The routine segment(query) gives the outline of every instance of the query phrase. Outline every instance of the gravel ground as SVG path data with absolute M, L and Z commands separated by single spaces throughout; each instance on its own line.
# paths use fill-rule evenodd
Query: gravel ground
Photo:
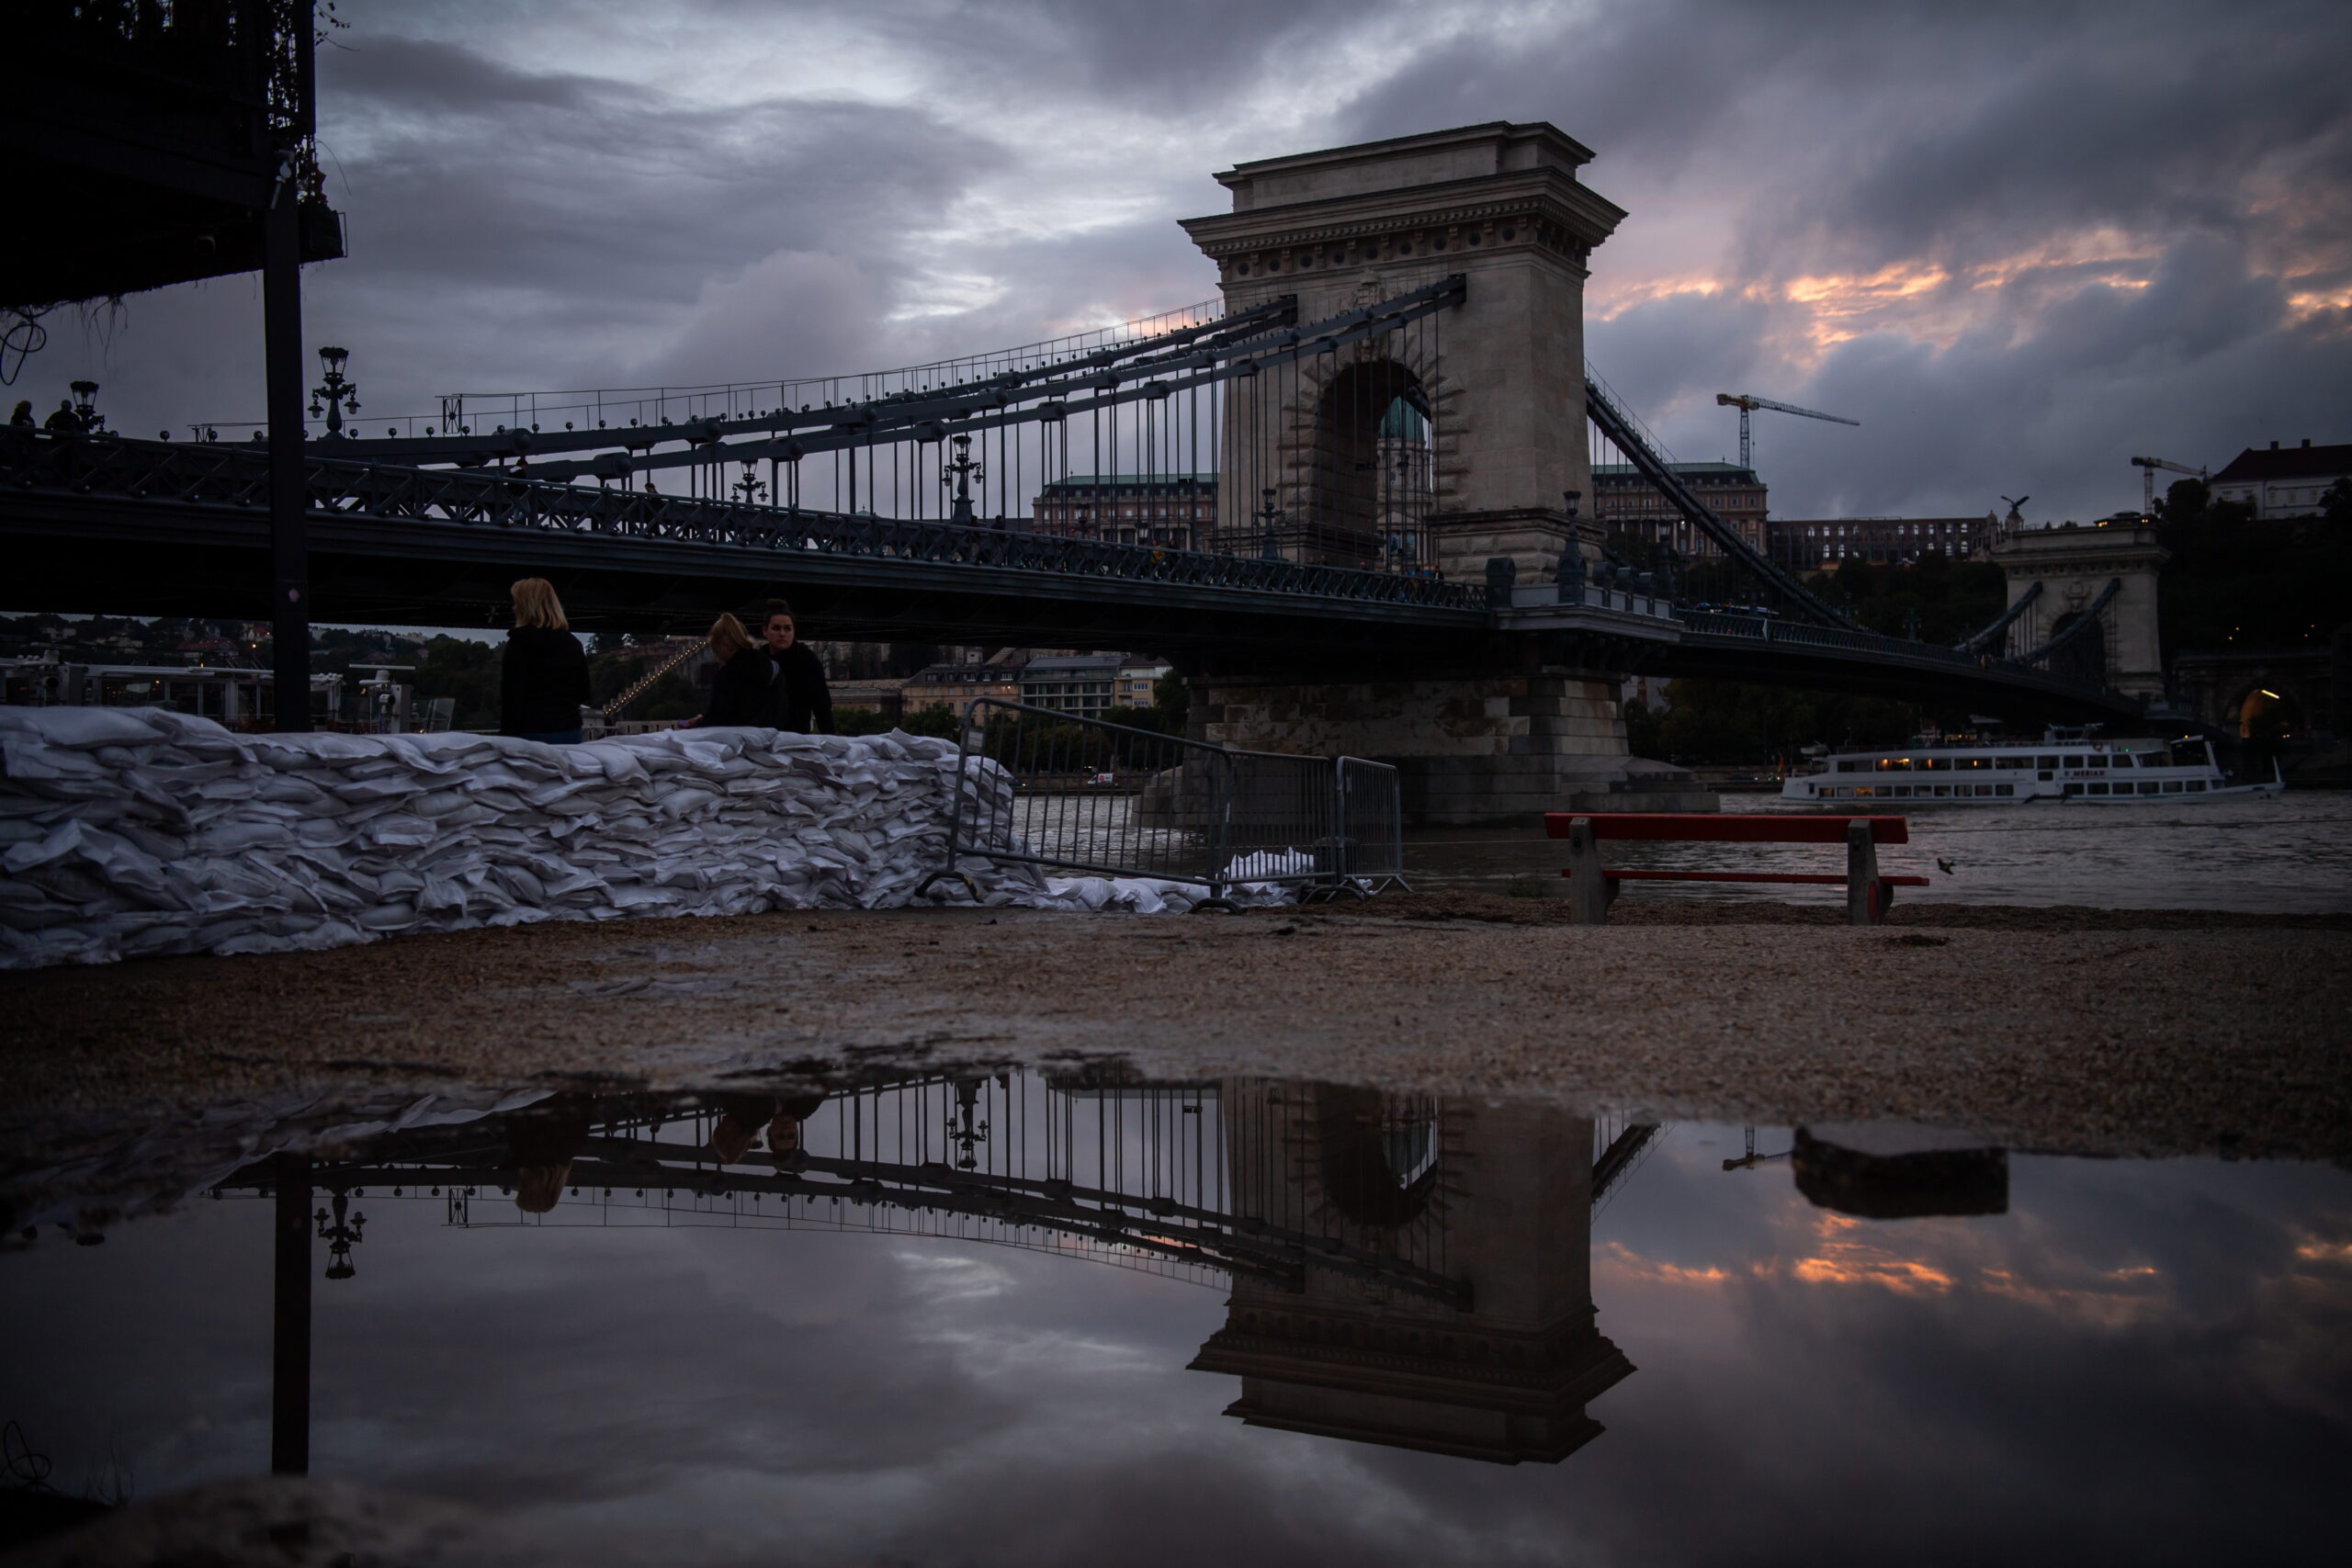
M 2104 1153 L 2220 1152 L 2352 1160 L 2352 918 L 1941 906 L 1900 909 L 1887 929 L 1846 928 L 1834 907 L 1626 898 L 1606 930 L 1571 928 L 1560 901 L 1452 893 L 1384 897 L 1356 908 L 1184 918 L 937 909 L 549 925 L 403 939 L 325 953 L 171 960 L 0 976 L 0 1157 L 19 1169 L 101 1126 L 159 1125 L 221 1102 L 272 1096 L 588 1082 L 668 1088 L 860 1063 L 1118 1058 L 1159 1077 L 1260 1074 L 1567 1097 L 1593 1106 L 1763 1123 L 1898 1119 L 1971 1128 L 2020 1147 Z

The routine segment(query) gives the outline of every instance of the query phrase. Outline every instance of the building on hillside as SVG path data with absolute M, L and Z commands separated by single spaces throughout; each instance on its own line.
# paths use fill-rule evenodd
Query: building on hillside
M 1795 570 L 1821 570 L 1852 558 L 1874 564 L 1906 564 L 1936 550 L 1951 558 L 1966 558 L 1989 547 L 1996 536 L 1998 518 L 1990 513 L 1981 517 L 1933 518 L 1880 517 L 1771 521 L 1767 527 L 1768 554 L 1776 564 Z
M 1033 531 L 1057 536 L 1189 550 L 1214 526 L 1217 479 L 1214 473 L 1157 474 L 1075 475 L 1049 482 L 1032 501 Z
M 2274 440 L 2266 450 L 2245 449 L 2209 481 L 2212 499 L 2249 504 L 2256 520 L 2316 515 L 2322 512 L 2325 494 L 2334 484 L 2352 478 L 2352 443 L 2313 446 L 2307 438 L 2297 446 L 2284 449 Z
M 959 662 L 930 666 L 908 679 L 901 689 L 905 711 L 910 713 L 944 706 L 961 711 L 969 702 L 986 697 L 1016 703 L 1023 700 L 1022 664 L 1016 656 L 980 663 Z
M 1629 463 L 1593 464 L 1593 516 L 1604 531 L 1623 530 L 1652 545 L 1668 545 L 1686 558 L 1719 555 L 1721 548 L 1679 514 L 1660 492 Z M 1724 462 L 1672 463 L 1669 468 L 1701 502 L 1726 521 L 1751 547 L 1765 550 L 1769 489 L 1752 468 Z
M 908 682 L 902 679 L 880 678 L 829 682 L 828 688 L 831 706 L 836 713 L 857 711 L 875 713 L 894 723 L 904 716 L 903 688 Z
M 1097 716 L 1118 702 L 1117 688 L 1125 657 L 1117 653 L 1034 658 L 1021 670 L 1022 700 L 1031 705 L 1086 716 Z
M 1155 704 L 1158 682 L 1172 671 L 1172 667 L 1163 660 L 1148 657 L 1129 656 L 1122 660 L 1115 673 L 1112 705 L 1123 707 L 1148 707 Z

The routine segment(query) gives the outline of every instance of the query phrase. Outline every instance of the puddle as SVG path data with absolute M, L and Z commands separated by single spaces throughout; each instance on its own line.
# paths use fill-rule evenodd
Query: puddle
M 311 1473 L 466 1505 L 480 1520 L 451 1561 L 664 1563 L 1196 1562 L 1555 1563 L 2335 1561 L 2335 1488 L 2352 1461 L 2352 1173 L 2307 1165 L 2046 1158 L 1905 1127 L 1755 1129 L 1590 1118 L 1551 1105 L 1241 1079 L 1174 1086 L 1023 1071 L 706 1097 L 553 1095 L 215 1114 L 15 1189 L 37 1231 L 0 1258 L 0 1409 L 67 1495 L 141 1497 L 270 1468 L 274 1443 L 306 1446 Z M 273 1371 L 307 1355 L 311 1396 L 273 1413 Z

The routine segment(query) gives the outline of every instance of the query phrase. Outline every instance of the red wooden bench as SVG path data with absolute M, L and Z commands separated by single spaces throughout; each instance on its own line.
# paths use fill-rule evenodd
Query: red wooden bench
M 1544 818 L 1548 836 L 1569 840 L 1569 864 L 1561 874 L 1571 879 L 1572 923 L 1601 924 L 1623 883 L 1630 881 L 1713 882 L 1846 886 L 1849 924 L 1882 923 L 1894 900 L 1895 887 L 1928 886 L 1923 876 L 1881 874 L 1875 845 L 1907 843 L 1907 821 L 1901 816 L 1847 817 L 1843 816 L 1688 813 L 1550 813 Z M 1605 840 L 1643 841 L 1845 844 L 1848 866 L 1844 874 L 1657 870 L 1602 867 L 1598 844 Z

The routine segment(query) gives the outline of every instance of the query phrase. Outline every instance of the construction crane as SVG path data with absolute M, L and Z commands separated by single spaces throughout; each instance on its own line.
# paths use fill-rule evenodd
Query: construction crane
M 1736 407 L 1740 411 L 1739 446 L 1741 467 L 1752 468 L 1750 415 L 1756 409 L 1781 412 L 1809 418 L 1859 427 L 1861 422 L 1746 394 L 1719 394 L 1715 397 L 1718 405 Z
M 2153 514 L 2154 472 L 2160 468 L 2205 480 L 2211 479 L 2208 470 L 2202 468 L 2192 468 L 2159 457 L 2134 456 L 2129 461 L 2143 469 L 2143 516 Z

